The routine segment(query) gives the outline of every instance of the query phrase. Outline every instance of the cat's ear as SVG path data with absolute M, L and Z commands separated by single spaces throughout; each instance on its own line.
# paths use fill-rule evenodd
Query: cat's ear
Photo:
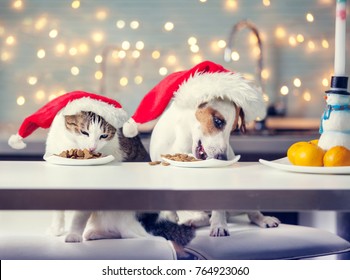
M 65 120 L 65 124 L 67 128 L 72 127 L 76 127 L 78 126 L 77 117 L 76 115 L 67 115 L 63 117 L 66 119 Z

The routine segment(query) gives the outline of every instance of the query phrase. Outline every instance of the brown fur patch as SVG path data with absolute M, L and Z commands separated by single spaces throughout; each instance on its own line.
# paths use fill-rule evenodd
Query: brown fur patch
M 216 128 L 213 121 L 213 117 L 215 116 L 223 120 L 225 120 L 223 116 L 217 111 L 210 107 L 199 106 L 195 114 L 195 115 L 197 119 L 201 124 L 203 130 L 203 134 L 206 135 L 210 135 L 218 133 L 221 129 Z
M 244 112 L 241 107 L 239 107 L 234 103 L 235 108 L 236 112 L 235 118 L 233 126 L 233 130 L 239 129 L 242 133 L 246 133 L 245 116 Z
M 79 126 L 78 124 L 81 119 L 81 115 L 69 115 L 65 116 L 65 125 L 67 129 L 68 130 L 74 133 L 80 133 L 79 130 Z

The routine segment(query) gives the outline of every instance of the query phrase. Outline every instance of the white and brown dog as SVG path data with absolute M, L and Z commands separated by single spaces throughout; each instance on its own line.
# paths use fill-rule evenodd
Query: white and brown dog
M 150 148 L 150 155 L 152 160 L 160 160 L 162 154 L 191 153 L 197 158 L 204 160 L 213 158 L 223 160 L 230 160 L 234 158 L 235 154 L 229 142 L 232 130 L 238 128 L 245 132 L 245 122 L 265 117 L 266 110 L 261 91 L 251 82 L 244 79 L 240 74 L 231 72 L 211 62 L 203 62 L 187 72 L 176 73 L 168 78 L 170 85 L 162 81 L 157 90 L 161 91 L 156 98 L 145 97 L 149 100 L 159 100 L 159 94 L 165 95 L 169 106 L 153 124 L 155 124 L 151 137 Z M 185 219 L 180 219 L 180 223 L 196 226 L 211 226 L 211 236 L 225 236 L 229 235 L 227 224 L 227 211 L 212 211 L 210 218 L 210 213 L 200 211 L 186 211 Z M 267 217 L 258 211 L 247 213 L 251 221 L 262 227 L 275 227 L 279 225 L 279 220 L 273 217 Z M 179 216 L 183 217 L 184 212 L 163 211 L 163 215 L 173 221 L 177 221 Z M 130 123 L 137 123 L 139 130 L 144 127 L 135 114 L 123 131 L 130 131 Z M 148 107 L 141 103 L 138 112 L 142 111 L 141 107 Z M 171 93 L 172 99 L 167 96 Z M 154 90 L 150 94 L 155 95 Z

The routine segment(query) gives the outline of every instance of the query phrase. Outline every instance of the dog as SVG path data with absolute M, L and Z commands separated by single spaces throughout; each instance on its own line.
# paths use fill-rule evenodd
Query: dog
M 175 105 L 171 106 L 161 117 L 154 128 L 151 136 L 150 149 L 150 155 L 152 160 L 161 160 L 161 154 L 186 153 L 191 153 L 197 158 L 203 160 L 212 158 L 222 160 L 230 160 L 234 158 L 235 154 L 229 142 L 232 131 L 238 129 L 243 133 L 246 131 L 244 115 L 244 111 L 233 102 L 225 99 L 214 99 L 207 102 L 201 103 L 196 110 L 182 110 Z M 229 236 L 226 214 L 233 215 L 239 214 L 234 212 L 220 211 L 212 211 L 210 216 L 208 212 L 198 211 L 187 211 L 180 214 L 186 217 L 181 223 L 192 226 L 198 227 L 210 225 L 210 236 Z M 277 227 L 280 222 L 277 218 L 264 215 L 257 211 L 247 213 L 250 221 L 261 227 Z M 165 218 L 174 222 L 179 221 L 179 217 L 177 213 L 172 211 L 163 211 L 162 214 Z M 167 141 L 170 139 L 175 139 L 175 141 Z
M 244 133 L 246 129 L 246 122 L 252 121 L 258 118 L 263 119 L 266 114 L 266 108 L 261 89 L 255 85 L 253 81 L 247 80 L 239 73 L 234 73 L 217 64 L 210 61 L 204 61 L 187 70 L 172 73 L 165 78 L 149 92 L 145 96 L 132 117 L 123 126 L 123 132 L 128 137 L 133 137 L 139 132 L 152 131 L 150 143 L 150 155 L 152 161 L 162 160 L 160 155 L 178 153 L 192 153 L 196 158 L 204 160 L 210 159 L 229 160 L 234 158 L 235 154 L 229 142 L 232 130 L 239 129 Z M 185 219 L 183 223 L 195 226 L 211 225 L 210 236 L 225 236 L 229 235 L 227 224 L 226 211 L 212 211 L 211 214 L 201 211 L 191 211 L 191 216 Z M 280 222 L 277 218 L 264 216 L 261 212 L 248 212 L 249 220 L 262 227 L 277 227 Z M 177 212 L 171 211 L 165 211 L 161 213 L 165 218 L 175 222 L 179 219 Z

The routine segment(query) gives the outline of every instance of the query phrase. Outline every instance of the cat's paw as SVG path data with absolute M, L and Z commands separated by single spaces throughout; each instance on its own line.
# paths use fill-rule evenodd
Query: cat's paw
M 177 215 L 176 211 L 161 211 L 159 215 L 160 220 L 161 219 L 164 219 L 170 221 L 174 223 L 178 223 L 179 219 L 178 215 Z
M 210 236 L 215 237 L 231 236 L 230 235 L 228 228 L 224 226 L 211 226 L 210 232 Z
M 83 241 L 83 239 L 81 235 L 77 233 L 70 233 L 66 236 L 65 241 L 65 242 L 70 243 L 78 243 Z
M 88 230 L 84 235 L 85 240 L 96 240 L 110 238 L 114 238 L 106 233 L 105 233 L 94 230 L 90 229 L 92 230 Z

